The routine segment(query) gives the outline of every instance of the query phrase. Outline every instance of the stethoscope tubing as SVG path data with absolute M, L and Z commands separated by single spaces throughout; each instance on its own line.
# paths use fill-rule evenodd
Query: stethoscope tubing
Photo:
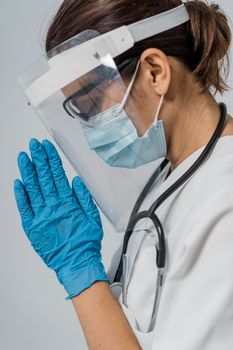
M 153 308 L 151 317 L 147 332 L 153 331 L 156 322 L 163 283 L 165 275 L 166 253 L 166 242 L 163 227 L 155 212 L 166 200 L 170 196 L 179 188 L 188 181 L 210 156 L 217 142 L 221 135 L 225 125 L 227 114 L 227 109 L 224 103 L 220 103 L 221 115 L 218 125 L 208 144 L 198 158 L 190 168 L 154 202 L 149 209 L 139 212 L 142 203 L 158 176 L 168 163 L 168 160 L 165 159 L 155 171 L 145 186 L 134 206 L 127 227 L 124 238 L 123 247 L 120 262 L 112 284 L 110 288 L 119 287 L 121 292 L 123 305 L 128 306 L 127 299 L 128 277 L 128 263 L 127 248 L 129 240 L 138 222 L 146 218 L 151 220 L 156 228 L 158 239 L 158 245 L 156 244 L 157 255 L 156 258 L 156 262 L 158 269 Z M 123 271 L 123 275 L 122 282 L 120 282 L 122 275 L 122 269 Z
M 212 153 L 221 135 L 225 125 L 227 114 L 227 108 L 225 104 L 221 102 L 219 105 L 221 112 L 221 116 L 217 126 L 209 142 L 201 154 L 189 169 L 154 202 L 149 209 L 141 212 L 138 212 L 144 200 L 161 171 L 165 168 L 169 162 L 166 158 L 155 171 L 145 186 L 137 200 L 133 209 L 125 232 L 122 251 L 120 260 L 113 282 L 114 283 L 120 282 L 122 276 L 123 264 L 123 255 L 126 254 L 129 240 L 133 232 L 136 225 L 139 221 L 147 218 L 151 219 L 157 229 L 159 242 L 159 249 L 157 249 L 157 261 L 156 261 L 158 268 L 164 268 L 166 260 L 166 246 L 163 228 L 161 223 L 155 212 L 173 193 L 190 179 L 201 166 L 205 163 Z
M 120 260 L 113 282 L 120 282 L 122 274 L 123 264 L 123 255 L 126 254 L 129 240 L 137 223 L 141 220 L 147 218 L 151 219 L 155 225 L 155 226 L 159 228 L 158 233 L 160 243 L 159 244 L 160 253 L 158 255 L 157 262 L 158 268 L 164 267 L 166 256 L 166 251 L 163 227 L 155 213 L 156 210 L 179 188 L 205 163 L 211 154 L 221 135 L 225 125 L 227 114 L 227 108 L 225 104 L 221 102 L 219 105 L 221 112 L 221 116 L 217 126 L 209 142 L 201 154 L 191 167 L 153 203 L 149 209 L 138 214 L 138 212 L 145 198 L 146 197 L 158 176 L 163 170 L 169 162 L 166 158 L 154 172 L 142 191 L 137 200 L 132 211 L 124 236 L 123 247 Z

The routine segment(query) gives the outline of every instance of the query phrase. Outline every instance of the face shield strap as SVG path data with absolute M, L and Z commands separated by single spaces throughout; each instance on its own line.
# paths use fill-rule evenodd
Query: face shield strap
M 161 33 L 173 28 L 186 22 L 190 19 L 190 17 L 185 4 L 181 5 L 167 11 L 161 13 L 157 15 L 153 16 L 132 24 L 128 26 L 130 32 L 134 39 L 134 43 L 141 41 L 150 37 Z

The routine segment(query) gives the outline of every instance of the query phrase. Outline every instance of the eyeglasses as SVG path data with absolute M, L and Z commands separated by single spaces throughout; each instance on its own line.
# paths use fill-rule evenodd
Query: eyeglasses
M 102 112 L 101 107 L 103 100 L 109 102 L 109 106 L 114 105 L 115 101 L 107 94 L 108 90 L 112 84 L 116 83 L 119 78 L 119 72 L 123 72 L 125 68 L 132 64 L 132 59 L 126 60 L 118 66 L 118 71 L 112 68 L 100 66 L 93 72 L 88 73 L 89 77 L 85 77 L 85 84 L 83 84 L 83 80 L 81 80 L 80 84 L 82 88 L 75 92 L 70 96 L 63 101 L 63 107 L 67 114 L 74 119 L 79 118 L 83 121 L 87 122 L 93 117 Z M 122 84 L 119 84 L 121 88 L 122 88 Z

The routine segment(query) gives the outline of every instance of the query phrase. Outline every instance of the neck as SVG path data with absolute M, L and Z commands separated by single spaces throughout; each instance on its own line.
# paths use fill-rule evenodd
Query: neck
M 188 157 L 198 149 L 208 144 L 218 124 L 221 112 L 218 104 L 212 95 L 210 93 L 202 95 L 197 95 L 185 100 L 184 97 L 181 102 L 175 103 L 176 109 L 174 111 L 174 100 L 172 106 L 166 115 L 173 116 L 175 117 L 171 120 L 167 120 L 167 130 L 166 134 L 168 147 L 167 159 L 171 162 L 171 169 L 172 171 Z M 233 134 L 233 128 L 232 123 L 230 130 L 228 125 L 230 121 L 228 121 L 223 133 L 222 136 L 228 134 Z

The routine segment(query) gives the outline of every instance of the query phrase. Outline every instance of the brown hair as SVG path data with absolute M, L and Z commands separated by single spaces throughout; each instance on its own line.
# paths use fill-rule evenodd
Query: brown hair
M 228 52 L 231 41 L 231 31 L 229 27 L 226 15 L 222 12 L 217 4 L 209 4 L 204 0 L 189 0 L 186 5 L 191 20 L 181 25 L 137 43 L 129 50 L 115 59 L 116 63 L 123 74 L 132 74 L 139 58 L 142 52 L 146 49 L 151 47 L 155 47 L 163 51 L 166 55 L 174 57 L 178 59 L 193 73 L 196 80 L 200 82 L 204 89 L 215 88 L 215 92 L 219 91 L 221 93 L 229 88 L 225 81 L 229 71 L 229 59 Z M 73 36 L 87 29 L 97 30 L 101 34 L 112 30 L 123 25 L 126 25 L 171 9 L 182 4 L 181 0 L 69 0 L 65 0 L 60 7 L 57 13 L 53 19 L 47 34 L 45 48 L 47 52 Z

